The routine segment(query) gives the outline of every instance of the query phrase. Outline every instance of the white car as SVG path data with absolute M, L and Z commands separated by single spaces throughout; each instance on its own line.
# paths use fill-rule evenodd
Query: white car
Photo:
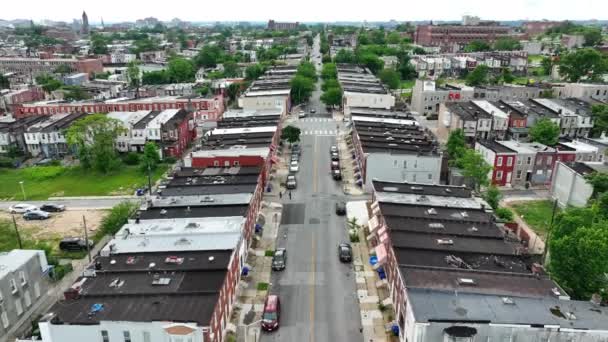
M 11 213 L 24 213 L 33 210 L 37 210 L 38 208 L 37 206 L 29 204 L 23 203 L 19 203 L 9 207 L 8 211 Z
M 289 170 L 291 172 L 298 172 L 299 168 L 299 164 L 298 161 L 292 161 L 290 165 Z
M 300 111 L 298 115 L 299 118 L 304 118 L 306 117 L 306 113 L 304 111 Z

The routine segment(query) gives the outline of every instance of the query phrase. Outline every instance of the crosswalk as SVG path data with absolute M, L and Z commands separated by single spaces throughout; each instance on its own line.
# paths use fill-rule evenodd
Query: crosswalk
M 332 136 L 337 134 L 337 131 L 335 130 L 303 130 L 301 133 L 301 135 L 307 135 L 326 136 Z
M 334 121 L 333 118 L 325 118 L 312 117 L 308 118 L 304 118 L 299 120 L 301 122 L 327 122 Z

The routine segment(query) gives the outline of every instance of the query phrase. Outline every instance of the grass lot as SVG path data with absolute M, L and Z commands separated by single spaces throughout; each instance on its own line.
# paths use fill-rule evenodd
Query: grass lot
M 541 200 L 537 201 L 528 201 L 516 203 L 510 205 L 521 218 L 538 234 L 544 239 L 546 237 L 551 221 L 553 206 L 553 201 L 547 200 Z
M 90 196 L 113 195 L 128 195 L 133 193 L 136 188 L 147 187 L 147 176 L 139 170 L 138 166 L 125 166 L 110 174 L 102 174 L 77 167 L 68 168 L 57 166 L 34 167 L 19 169 L 0 169 L 0 199 L 22 200 L 23 198 L 19 182 L 23 180 L 27 200 L 42 200 L 54 196 Z M 162 164 L 153 174 L 153 181 L 159 178 L 167 169 L 167 165 Z
M 415 83 L 415 79 L 413 80 L 405 80 L 401 82 L 401 88 L 404 89 L 412 89 L 414 87 Z
M 544 56 L 542 55 L 529 55 L 528 58 L 528 63 L 539 63 L 543 60 Z

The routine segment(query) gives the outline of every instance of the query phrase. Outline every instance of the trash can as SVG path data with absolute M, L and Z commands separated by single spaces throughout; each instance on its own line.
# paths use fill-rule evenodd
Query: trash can
M 242 270 L 242 276 L 247 276 L 249 272 L 249 267 L 245 266 L 244 266 Z
M 369 260 L 370 264 L 370 265 L 374 266 L 378 261 L 377 256 L 370 256 Z

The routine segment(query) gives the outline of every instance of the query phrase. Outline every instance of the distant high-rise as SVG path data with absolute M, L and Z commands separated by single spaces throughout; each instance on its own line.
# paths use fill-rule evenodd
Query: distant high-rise
M 85 11 L 83 11 L 82 18 L 81 34 L 85 35 L 89 34 L 89 26 L 88 17 Z

